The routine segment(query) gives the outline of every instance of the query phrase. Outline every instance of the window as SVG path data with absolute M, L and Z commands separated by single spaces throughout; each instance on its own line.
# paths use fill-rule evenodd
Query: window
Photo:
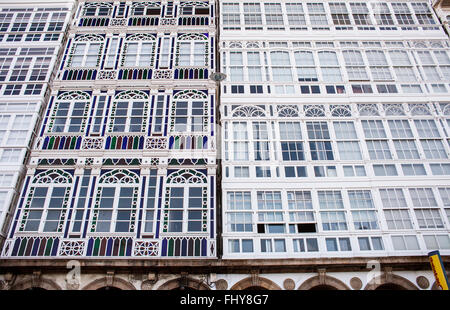
M 266 24 L 269 26 L 272 26 L 283 25 L 283 17 L 282 13 L 281 4 L 279 3 L 264 3 Z M 269 27 L 269 29 L 283 29 L 285 28 L 273 27 Z
M 370 251 L 374 250 L 377 251 L 384 250 L 382 239 L 381 237 L 358 237 L 358 243 L 361 251 Z
M 322 227 L 324 231 L 346 230 L 347 230 L 347 225 L 344 212 L 336 211 L 320 211 L 322 223 Z
M 70 67 L 86 67 L 90 68 L 98 66 L 100 62 L 101 52 L 102 46 L 103 44 L 99 42 L 75 42 L 72 47 L 69 53 L 69 58 L 67 66 Z
M 337 25 L 349 25 L 351 24 L 349 16 L 349 14 L 344 14 L 348 12 L 345 3 L 329 3 L 332 19 L 334 24 Z
M 369 210 L 375 208 L 373 202 L 371 192 L 367 190 L 352 190 L 348 192 L 350 204 L 352 210 L 352 214 L 354 226 L 356 230 L 363 230 L 378 229 L 377 217 L 374 210 Z
M 274 82 L 291 82 L 293 81 L 292 77 L 291 66 L 288 52 L 280 52 L 271 52 L 272 76 Z
M 104 117 L 104 113 L 106 106 L 106 96 L 99 96 L 98 99 L 95 109 L 93 120 L 91 128 L 91 134 L 99 134 L 101 131 L 103 127 L 102 126 Z
M 136 100 L 124 101 L 120 100 L 115 102 L 113 111 L 112 115 L 112 119 L 110 128 L 110 132 L 145 132 L 144 111 L 147 103 L 143 100 Z
M 240 25 L 241 23 L 239 11 L 239 4 L 237 3 L 223 3 L 222 6 L 222 20 L 224 25 Z
M 311 160 L 333 160 L 334 158 L 331 143 L 331 141 L 310 141 L 309 144 L 311 155 Z M 326 122 L 307 122 L 306 125 L 307 125 L 308 137 L 311 140 L 315 140 L 330 139 L 329 131 L 328 130 L 328 126 Z
M 26 220 L 23 231 L 30 232 L 60 232 L 62 227 L 57 228 L 64 222 L 63 213 L 67 206 L 64 202 L 65 198 L 67 198 L 70 187 L 61 187 L 52 186 L 48 187 L 37 187 L 33 188 L 30 194 L 31 198 L 30 208 L 27 217 L 25 214 Z
M 413 136 L 409 123 L 407 120 L 388 120 L 388 124 L 393 138 L 412 138 Z
M 302 3 L 286 3 L 285 6 L 287 14 L 288 22 L 290 26 L 305 25 L 306 25 L 306 21 L 305 16 L 303 13 Z
M 388 52 L 391 59 L 392 64 L 394 64 L 394 66 L 398 66 L 411 65 L 408 54 L 406 51 L 395 50 L 391 50 Z
M 62 98 L 58 100 L 55 104 L 52 112 L 48 129 L 48 132 L 58 133 L 71 132 L 77 132 L 75 133 L 83 132 L 86 126 L 87 119 L 89 107 L 89 102 L 86 97 L 80 94 L 78 97 L 80 99 L 70 100 L 65 100 Z M 70 96 L 63 96 L 67 98 L 70 98 Z
M 355 141 L 339 141 L 337 142 L 339 153 L 340 159 L 343 160 L 361 160 L 362 156 L 359 145 L 359 142 Z
M 181 187 L 173 185 L 167 189 L 169 196 L 167 198 L 169 202 L 167 214 L 168 214 L 168 225 L 167 232 L 198 232 L 203 231 L 202 222 L 204 214 L 203 207 L 204 193 L 207 191 L 206 187 L 192 186 Z
M 262 19 L 261 8 L 259 3 L 244 3 L 244 24 L 249 26 L 254 25 L 262 25 Z
M 248 80 L 252 82 L 259 82 L 263 81 L 263 77 L 261 71 L 260 53 L 258 52 L 247 52 L 247 61 L 248 67 L 247 65 L 248 75 Z M 262 88 L 261 90 L 260 94 L 261 92 L 262 94 Z
M 406 209 L 401 209 L 399 210 L 384 210 L 384 213 L 388 229 L 397 230 L 409 229 L 413 229 L 413 225 L 410 216 L 409 211 Z
M 420 140 L 423 149 L 425 154 L 426 159 L 447 159 L 447 154 L 445 150 L 444 146 L 441 140 L 433 140 L 428 139 L 424 140 Z
M 298 239 L 293 239 L 293 242 L 294 252 L 318 252 L 318 243 L 316 238 L 300 238 Z
M 233 82 L 239 82 L 244 81 L 243 59 L 243 56 L 241 52 L 230 52 L 230 81 Z
M 402 164 L 401 167 L 402 165 L 403 174 L 406 176 L 427 175 L 423 164 Z
M 83 12 L 83 16 L 106 16 L 110 15 L 110 12 L 112 8 L 110 4 L 109 5 L 105 3 L 95 3 L 89 4 L 91 3 L 87 3 L 84 5 Z
M 346 122 L 333 122 L 335 132 L 337 140 L 338 139 L 357 139 L 356 129 L 355 131 L 354 123 L 350 121 Z
M 367 147 L 369 152 L 369 156 L 371 160 L 379 160 L 392 159 L 392 157 L 387 140 L 366 140 Z
M 300 122 L 279 122 L 280 134 L 280 140 L 283 160 L 288 161 L 305 160 L 303 144 L 301 131 Z
M 298 51 L 294 53 L 296 65 L 297 75 L 298 81 L 318 81 L 318 76 L 316 71 L 315 64 L 312 52 L 302 51 Z
M 331 252 L 336 251 L 352 251 L 351 247 L 350 240 L 349 238 L 325 238 L 326 245 L 327 249 L 327 251 Z
M 362 165 L 345 165 L 343 166 L 344 176 L 346 177 L 365 176 L 366 176 L 366 174 L 365 167 Z
M 151 169 L 150 174 L 149 181 L 147 189 L 147 195 L 145 211 L 143 226 L 143 233 L 155 233 L 154 223 L 155 225 L 156 214 L 155 209 L 157 208 L 156 201 L 157 193 L 156 195 L 157 189 L 157 169 Z
M 0 157 L 0 163 L 5 164 L 18 164 L 18 163 L 23 161 L 23 154 L 21 157 L 22 151 L 21 149 L 11 149 L 7 148 L 9 149 L 3 149 L 3 151 Z
M 274 252 L 286 252 L 286 248 L 285 241 L 284 239 L 261 239 L 260 242 L 261 248 L 261 252 L 265 253 Z
M 176 65 L 179 66 L 206 66 L 208 63 L 207 43 L 204 37 L 193 37 L 190 42 L 185 40 L 188 40 L 180 37 L 178 43 L 178 51 Z M 193 42 L 192 39 L 196 39 Z
M 227 206 L 228 210 L 250 210 L 252 209 L 251 204 L 251 196 L 250 192 L 227 192 L 227 202 L 228 202 Z
M 383 207 L 388 209 L 391 208 L 408 208 L 405 197 L 401 188 L 388 188 L 386 189 L 380 189 L 380 193 L 382 204 L 383 202 Z
M 172 108 L 172 112 L 173 122 L 170 127 L 170 132 L 204 132 L 204 124 L 207 120 L 205 114 L 204 116 L 206 102 L 204 101 L 193 100 L 185 101 L 177 100 L 173 102 Z
M 401 82 L 413 82 L 417 81 L 417 79 L 414 71 L 412 67 L 394 67 L 394 70 L 397 77 L 397 80 Z
M 307 177 L 307 171 L 305 166 L 295 166 L 297 167 L 291 166 L 287 166 L 283 169 L 285 169 L 285 177 L 289 178 L 292 177 Z
M 103 186 L 101 189 L 99 206 L 99 210 L 96 228 L 95 232 L 129 232 L 132 220 L 131 215 L 131 209 L 133 197 L 133 187 L 115 187 Z
M 254 251 L 253 246 L 253 240 L 251 239 L 241 239 L 243 240 L 237 239 L 229 239 L 228 242 L 228 249 L 230 253 L 251 253 Z
M 376 85 L 378 93 L 382 94 L 385 93 L 398 93 L 398 91 L 396 85 L 390 84 L 379 84 L 377 85 Z
M 337 175 L 336 167 L 334 166 L 314 166 L 314 171 L 315 177 L 336 177 Z
M 256 171 L 256 177 L 259 178 L 263 177 L 264 178 L 269 177 L 270 179 L 271 175 L 271 170 L 269 166 L 257 166 L 255 167 Z
M 37 57 L 33 66 L 29 80 L 32 81 L 45 81 L 49 68 L 51 57 Z
M 430 163 L 430 167 L 433 175 L 450 175 L 450 164 L 442 163 L 433 164 L 435 163 L 431 164 Z
M 254 153 L 254 159 L 258 161 L 261 160 L 270 160 L 269 145 L 269 140 L 267 126 L 266 122 L 252 122 L 253 130 L 253 137 L 254 143 L 253 141 Z
M 394 140 L 393 142 L 397 153 L 397 157 L 400 159 L 419 159 L 420 157 L 416 146 L 414 140 Z
M 228 230 L 230 232 L 252 232 L 253 230 L 252 217 L 252 213 L 238 212 L 235 212 L 227 214 Z
M 352 84 L 352 90 L 354 94 L 370 93 L 374 93 L 373 92 L 371 85 L 362 84 L 356 85 L 358 84 Z
M 234 167 L 234 177 L 238 177 L 247 178 L 249 177 L 249 167 L 241 166 L 237 166 L 239 167 Z
M 399 251 L 410 250 L 419 250 L 419 245 L 417 239 L 417 237 L 413 235 L 407 235 L 403 236 L 391 236 L 392 241 L 394 249 L 395 250 Z
M 148 67 L 153 66 L 154 50 L 154 37 L 149 35 L 145 36 L 143 35 L 139 36 L 135 35 L 127 38 L 127 40 L 124 46 L 124 52 L 123 52 L 121 65 L 124 67 Z M 112 40 L 110 49 L 111 53 L 115 53 L 115 48 L 114 44 L 117 44 L 117 42 Z M 114 61 L 112 54 L 110 57 L 110 61 Z
M 233 143 L 234 155 L 233 157 L 235 161 L 249 161 L 249 146 L 247 128 L 247 122 L 232 122 L 233 130 Z
M 344 208 L 342 196 L 340 191 L 318 191 L 319 205 L 321 210 L 322 209 L 342 209 Z
M 424 235 L 424 239 L 426 246 L 428 250 L 445 249 L 450 249 L 450 238 L 449 236 L 444 234 L 445 235 Z
M 438 129 L 434 120 L 414 120 L 414 123 L 417 129 L 418 134 L 420 138 L 440 138 L 440 134 Z
M 396 176 L 398 175 L 396 167 L 392 164 L 376 164 L 378 165 L 373 165 L 375 176 Z
M 429 229 L 435 229 L 444 228 L 444 224 L 441 217 L 440 213 L 438 209 L 414 209 L 415 214 L 417 219 L 419 228 L 424 229 L 422 228 Z

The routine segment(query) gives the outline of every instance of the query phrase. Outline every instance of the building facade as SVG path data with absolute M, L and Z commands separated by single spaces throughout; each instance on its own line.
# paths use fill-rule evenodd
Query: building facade
M 450 257 L 450 116 L 450 45 L 442 24 L 428 1 L 238 1 L 111 2 L 77 1 L 39 125 L 2 254 L 0 278 L 5 289 L 45 288 L 50 289 L 184 289 L 437 289 L 426 253 L 438 249 L 447 265 Z
M 434 0 L 432 4 L 439 19 L 448 34 L 450 33 L 449 23 L 450 19 L 450 2 L 445 0 Z
M 44 1 L 37 7 L 30 7 L 30 1 L 16 1 L 14 5 L 7 3 L 0 3 L 0 18 L 1 22 L 0 39 L 1 67 L 0 71 L 1 141 L 0 173 L 1 177 L 0 204 L 0 245 L 6 237 L 8 226 L 14 213 L 14 208 L 9 208 L 17 202 L 22 179 L 25 172 L 24 165 L 31 149 L 31 142 L 34 138 L 37 129 L 36 124 L 40 120 L 49 95 L 49 84 L 54 74 L 53 69 L 60 55 L 62 45 L 65 39 L 64 34 L 71 19 L 71 11 L 74 5 L 74 1 Z

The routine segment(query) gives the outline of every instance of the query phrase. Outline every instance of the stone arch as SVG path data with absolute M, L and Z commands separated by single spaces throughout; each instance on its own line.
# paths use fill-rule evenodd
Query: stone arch
M 136 290 L 136 289 L 131 283 L 120 278 L 116 277 L 113 278 L 112 281 L 106 277 L 104 277 L 93 281 L 84 287 L 82 290 L 97 290 L 106 287 L 112 287 L 117 288 L 123 290 Z
M 62 290 L 62 288 L 57 284 L 53 281 L 48 279 L 40 278 L 40 279 L 36 281 L 30 280 L 32 279 L 26 280 L 25 280 L 14 285 L 9 289 L 11 290 L 25 290 L 39 288 L 37 289 L 52 290 Z
M 435 281 L 431 287 L 431 290 L 442 290 L 441 288 L 436 281 Z
M 364 290 L 374 290 L 383 286 L 384 286 L 385 289 L 392 289 L 393 287 L 397 287 L 402 288 L 406 290 L 418 290 L 418 287 L 415 285 L 410 281 L 403 277 L 393 274 L 384 274 L 382 275 L 374 278 L 365 286 Z
M 210 290 L 210 289 L 206 284 L 201 281 L 192 278 L 186 277 L 188 278 L 178 278 L 170 280 L 161 285 L 157 290 L 170 290 L 181 289 L 181 287 L 197 290 Z
M 333 290 L 350 290 L 350 289 L 345 283 L 338 279 L 327 275 L 320 276 L 315 276 L 310 278 L 305 281 L 299 286 L 298 290 L 309 290 L 314 289 Z
M 281 289 L 277 284 L 270 280 L 269 279 L 257 276 L 251 276 L 253 277 L 248 277 L 239 281 L 231 287 L 231 290 L 244 290 L 249 289 L 260 288 L 268 290 L 281 290 Z

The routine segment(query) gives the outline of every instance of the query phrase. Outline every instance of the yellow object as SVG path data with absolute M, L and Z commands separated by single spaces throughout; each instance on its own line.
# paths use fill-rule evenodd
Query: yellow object
M 449 286 L 446 272 L 443 264 L 441 259 L 439 251 L 433 251 L 429 253 L 428 254 L 430 262 L 436 281 L 436 282 L 442 289 L 443 290 L 449 290 Z

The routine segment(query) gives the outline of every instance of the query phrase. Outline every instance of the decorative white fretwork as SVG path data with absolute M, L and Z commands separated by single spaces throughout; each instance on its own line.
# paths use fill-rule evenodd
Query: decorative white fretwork
M 144 92 L 136 90 L 127 90 L 129 91 L 125 91 L 121 92 L 115 96 L 115 99 L 148 99 L 148 95 Z
M 81 149 L 90 150 L 98 150 L 103 149 L 103 145 L 104 139 L 100 137 L 99 138 L 95 138 L 85 137 L 83 140 L 82 144 Z
M 112 18 L 109 26 L 114 27 L 126 27 L 127 25 L 127 21 L 129 21 L 125 18 Z
M 279 118 L 280 117 L 299 117 L 299 110 L 297 105 L 277 105 L 277 110 Z
M 98 73 L 97 79 L 100 80 L 115 80 L 116 78 L 116 70 L 100 70 Z
M 127 37 L 126 40 L 127 41 L 155 41 L 156 39 L 156 37 L 154 35 L 145 33 L 137 33 L 139 34 L 134 34 Z
M 184 91 L 177 92 L 173 97 L 174 100 L 183 99 L 207 99 L 207 95 L 203 92 L 196 90 L 182 90 Z
M 141 257 L 144 256 L 158 256 L 159 254 L 159 242 L 157 241 L 144 241 L 136 240 L 134 244 L 134 247 L 133 256 Z
M 83 240 L 63 240 L 61 243 L 59 250 L 59 256 L 83 256 L 85 251 L 86 242 Z
M 260 107 L 256 106 L 250 106 L 244 105 L 246 106 L 240 106 L 233 110 L 233 112 L 232 116 L 235 117 L 265 117 L 266 115 L 265 111 Z
M 173 26 L 177 25 L 177 19 L 175 18 L 161 18 L 160 23 L 161 26 Z
M 117 169 L 106 173 L 100 177 L 99 182 L 105 184 L 138 184 L 139 182 L 139 176 L 134 173 L 134 172 L 124 169 Z
M 357 107 L 358 107 L 358 111 L 360 116 L 378 116 L 380 115 L 376 104 L 358 104 Z
M 39 184 L 68 184 L 72 183 L 72 176 L 68 173 L 62 170 L 58 169 L 51 169 L 42 172 L 36 175 L 33 179 L 32 183 Z
M 205 175 L 197 171 L 190 169 L 185 169 L 174 172 L 167 177 L 167 184 L 207 184 L 207 179 Z
M 305 105 L 304 108 L 305 116 L 308 117 L 324 117 L 325 115 L 325 109 L 324 105 Z
M 151 137 L 146 139 L 144 148 L 147 149 L 157 149 L 162 150 L 167 148 L 167 140 L 166 138 L 158 137 Z
M 74 40 L 76 42 L 101 42 L 105 40 L 105 39 L 103 36 L 94 34 L 85 34 L 77 36 Z
M 332 118 L 333 117 L 350 117 L 352 116 L 351 107 L 348 105 L 330 105 L 330 110 Z
M 69 91 L 61 94 L 57 97 L 57 100 L 90 100 L 90 96 L 88 93 L 81 91 Z
M 420 115 L 431 115 L 431 111 L 429 106 L 427 104 L 423 103 L 424 104 L 409 104 L 408 107 L 411 114 L 411 115 L 415 116 Z
M 406 114 L 402 105 L 403 104 L 383 104 L 383 106 L 385 113 L 386 116 L 402 116 L 406 115 Z
M 172 79 L 173 71 L 174 70 L 167 69 L 165 70 L 155 70 L 153 75 L 153 79 Z

